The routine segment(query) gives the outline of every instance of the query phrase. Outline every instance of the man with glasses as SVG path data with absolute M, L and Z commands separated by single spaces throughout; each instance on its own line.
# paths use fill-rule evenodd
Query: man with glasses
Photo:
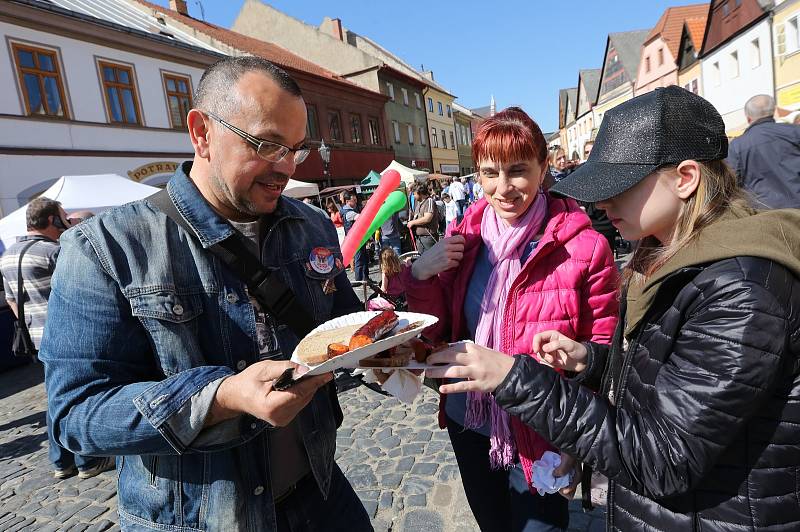
M 165 530 L 371 530 L 369 517 L 335 461 L 336 429 L 342 418 L 331 373 L 305 378 L 284 392 L 273 389 L 275 378 L 296 365 L 288 361 L 299 340 L 294 327 L 277 319 L 262 295 L 256 300 L 240 277 L 215 254 L 220 243 L 236 237 L 262 265 L 293 292 L 296 301 L 317 324 L 361 308 L 344 272 L 336 230 L 325 213 L 281 194 L 290 177 L 310 153 L 306 141 L 306 108 L 299 87 L 284 71 L 265 60 L 250 56 L 224 59 L 209 68 L 201 78 L 187 122 L 195 157 L 179 166 L 166 188 L 176 213 L 169 219 L 155 199 L 147 199 L 105 212 L 81 223 L 65 237 L 58 269 L 54 275 L 51 316 L 46 327 L 62 333 L 45 337 L 40 354 L 46 366 L 55 437 L 70 449 L 89 453 L 123 455 L 119 462 L 119 511 L 121 528 Z
M 48 316 L 48 302 L 51 291 L 51 277 L 55 268 L 60 249 L 58 241 L 62 233 L 72 226 L 59 202 L 45 197 L 40 197 L 31 201 L 26 210 L 27 234 L 19 237 L 16 242 L 5 251 L 0 259 L 0 271 L 3 277 L 6 300 L 15 316 L 19 318 L 19 305 L 23 304 L 26 325 L 34 345 L 38 349 L 42 340 L 44 326 Z M 80 478 L 91 478 L 114 467 L 114 460 L 109 458 L 94 458 L 71 453 L 56 442 L 48 429 L 49 443 L 49 458 L 54 468 L 53 474 L 55 479 L 60 480 L 78 474 Z M 23 295 L 21 300 L 18 282 L 20 265 L 23 285 Z M 51 424 L 48 416 L 47 427 Z

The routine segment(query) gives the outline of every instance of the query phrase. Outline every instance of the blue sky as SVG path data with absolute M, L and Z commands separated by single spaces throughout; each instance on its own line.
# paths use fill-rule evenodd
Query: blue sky
M 269 0 L 270 5 L 309 24 L 319 25 L 324 16 L 341 18 L 345 27 L 375 40 L 416 68 L 421 66 L 434 71 L 435 79 L 457 97 L 460 104 L 471 108 L 489 105 L 490 94 L 494 94 L 498 109 L 511 105 L 521 105 L 547 132 L 557 129 L 557 89 L 577 85 L 578 69 L 601 68 L 607 33 L 652 28 L 666 7 L 691 4 L 678 0 L 564 0 L 552 2 L 525 0 L 483 2 L 464 0 L 458 2 L 409 0 L 398 2 L 339 0 L 335 2 L 316 0 Z M 233 24 L 243 0 L 203 0 L 206 21 L 227 27 Z M 190 15 L 200 18 L 197 0 L 188 0 Z M 169 0 L 150 0 L 167 6 Z

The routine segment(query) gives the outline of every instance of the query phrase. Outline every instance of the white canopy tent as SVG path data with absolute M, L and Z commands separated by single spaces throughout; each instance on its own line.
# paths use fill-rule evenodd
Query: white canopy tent
M 67 213 L 81 210 L 89 210 L 96 214 L 106 209 L 150 196 L 160 189 L 136 182 L 116 174 L 101 174 L 99 175 L 65 176 L 58 179 L 54 184 L 40 195 L 58 201 Z M 16 237 L 23 235 L 27 232 L 26 223 L 27 204 L 0 219 L 0 240 L 3 251 L 16 241 Z
M 294 198 L 302 198 L 314 196 L 318 196 L 320 191 L 318 185 L 314 183 L 306 182 L 290 179 L 283 191 L 283 195 Z
M 412 184 L 415 182 L 426 182 L 429 174 L 427 171 L 422 171 L 407 167 L 399 163 L 395 159 L 380 173 L 382 174 L 391 169 L 398 171 L 401 177 L 401 180 L 408 185 Z

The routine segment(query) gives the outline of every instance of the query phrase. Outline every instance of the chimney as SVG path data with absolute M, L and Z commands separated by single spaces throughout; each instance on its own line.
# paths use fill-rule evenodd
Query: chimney
M 496 106 L 494 97 L 491 94 L 490 107 L 490 116 L 494 116 L 496 113 Z
M 189 16 L 187 5 L 187 2 L 184 0 L 170 0 L 169 3 L 170 9 L 179 13 L 186 16 Z
M 326 16 L 320 26 L 320 30 L 325 33 L 341 41 L 345 40 L 342 26 L 341 19 L 337 18 L 331 19 Z

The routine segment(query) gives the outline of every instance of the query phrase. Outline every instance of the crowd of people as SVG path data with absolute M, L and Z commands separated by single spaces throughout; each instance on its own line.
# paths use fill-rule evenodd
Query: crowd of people
M 568 501 L 580 484 L 585 504 L 604 503 L 611 530 L 797 530 L 800 525 L 798 469 L 800 462 L 800 176 L 798 127 L 773 124 L 774 101 L 758 96 L 745 107 L 752 126 L 730 146 L 721 116 L 707 101 L 679 87 L 667 87 L 639 96 L 608 111 L 582 166 L 570 167 L 561 149 L 549 150 L 538 124 L 520 108 L 507 108 L 480 124 L 472 146 L 476 177 L 417 185 L 410 192 L 408 213 L 392 216 L 380 230 L 381 290 L 387 297 L 373 308 L 393 308 L 402 295 L 410 310 L 436 315 L 439 321 L 424 334 L 448 346 L 430 356 L 441 397 L 439 423 L 449 434 L 470 508 L 482 531 L 565 531 L 569 525 Z M 334 459 L 341 411 L 331 373 L 303 378 L 286 391 L 272 385 L 287 370 L 304 371 L 288 359 L 300 339 L 319 323 L 363 309 L 346 275 L 339 244 L 359 216 L 358 196 L 348 191 L 323 211 L 280 194 L 306 155 L 306 108 L 299 87 L 285 71 L 256 56 L 223 59 L 203 73 L 187 123 L 195 158 L 179 166 L 164 193 L 73 223 L 56 201 L 37 199 L 28 209 L 28 233 L 0 261 L 11 308 L 27 302 L 26 322 L 45 368 L 51 457 L 57 478 L 91 476 L 117 463 L 120 527 L 125 530 L 372 531 L 369 516 Z M 553 475 L 567 482 L 543 495 L 533 488 L 534 466 L 548 450 L 561 456 Z M 615 232 L 638 245 L 621 272 L 614 263 Z M 367 277 L 366 252 L 353 260 L 357 279 Z M 401 262 L 405 232 L 419 255 Z

